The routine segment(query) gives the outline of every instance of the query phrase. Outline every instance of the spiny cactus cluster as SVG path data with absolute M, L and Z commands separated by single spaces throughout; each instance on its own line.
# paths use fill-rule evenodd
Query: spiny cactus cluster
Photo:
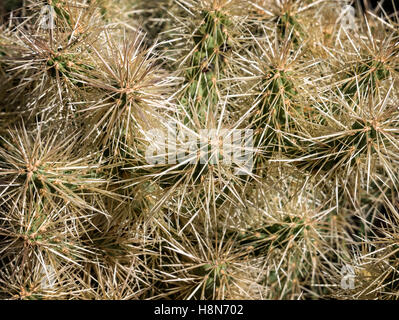
M 397 299 L 399 291 L 399 15 L 381 10 L 362 12 L 350 8 L 351 1 L 313 0 L 146 0 L 27 0 L 2 3 L 3 18 L 0 27 L 0 244 L 0 298 L 9 299 Z M 250 133 L 250 144 L 238 145 L 236 133 Z M 229 156 L 227 149 L 248 155 L 245 161 Z

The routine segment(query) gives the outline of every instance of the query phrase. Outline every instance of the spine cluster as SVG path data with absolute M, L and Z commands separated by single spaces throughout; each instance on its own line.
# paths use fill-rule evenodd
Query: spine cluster
M 22 7 L 12 0 L 0 5 L 3 16 L 0 28 L 0 235 L 0 298 L 12 299 L 396 299 L 399 288 L 398 180 L 399 158 L 399 21 L 397 12 L 354 10 L 350 1 L 308 0 L 162 0 L 158 1 L 126 0 L 27 0 Z M 238 145 L 236 132 L 250 133 L 250 144 Z M 250 157 L 245 159 L 230 157 L 227 148 Z M 345 285 L 349 273 L 354 285 Z

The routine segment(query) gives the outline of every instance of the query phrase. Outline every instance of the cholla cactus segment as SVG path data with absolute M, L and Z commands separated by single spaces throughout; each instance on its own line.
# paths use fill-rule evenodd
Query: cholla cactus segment
M 30 0 L 1 2 L 0 34 L 0 263 L 0 298 L 14 299 L 398 299 L 398 254 L 399 90 L 398 13 L 354 5 L 348 0 L 165 0 L 155 1 L 133 0 Z

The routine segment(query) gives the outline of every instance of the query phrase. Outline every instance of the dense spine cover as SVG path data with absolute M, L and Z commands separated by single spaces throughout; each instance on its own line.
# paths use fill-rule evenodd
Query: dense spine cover
M 351 1 L 307 0 L 168 0 L 152 1 L 130 0 L 30 0 L 22 4 L 8 0 L 0 8 L 4 16 L 0 31 L 0 274 L 0 297 L 8 299 L 165 299 L 397 299 L 399 287 L 398 197 L 399 141 L 399 32 L 398 14 L 376 10 L 365 13 L 348 6 Z M 229 162 L 221 141 L 214 146 L 208 138 L 222 140 L 238 129 L 253 132 L 253 165 L 249 172 L 241 162 Z M 189 137 L 200 138 L 193 146 L 201 146 L 200 152 L 186 148 Z M 202 140 L 204 130 L 215 135 Z

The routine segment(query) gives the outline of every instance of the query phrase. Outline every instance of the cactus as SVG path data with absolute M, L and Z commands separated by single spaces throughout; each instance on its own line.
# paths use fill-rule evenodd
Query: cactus
M 0 27 L 0 268 L 0 298 L 11 299 L 398 299 L 398 174 L 399 167 L 398 102 L 399 96 L 398 13 L 354 15 L 351 25 L 341 22 L 349 1 L 285 0 L 169 0 L 155 1 L 133 0 L 53 0 L 29 1 L 2 2 L 0 12 L 4 14 Z M 252 144 L 239 144 L 236 131 L 250 132 Z

